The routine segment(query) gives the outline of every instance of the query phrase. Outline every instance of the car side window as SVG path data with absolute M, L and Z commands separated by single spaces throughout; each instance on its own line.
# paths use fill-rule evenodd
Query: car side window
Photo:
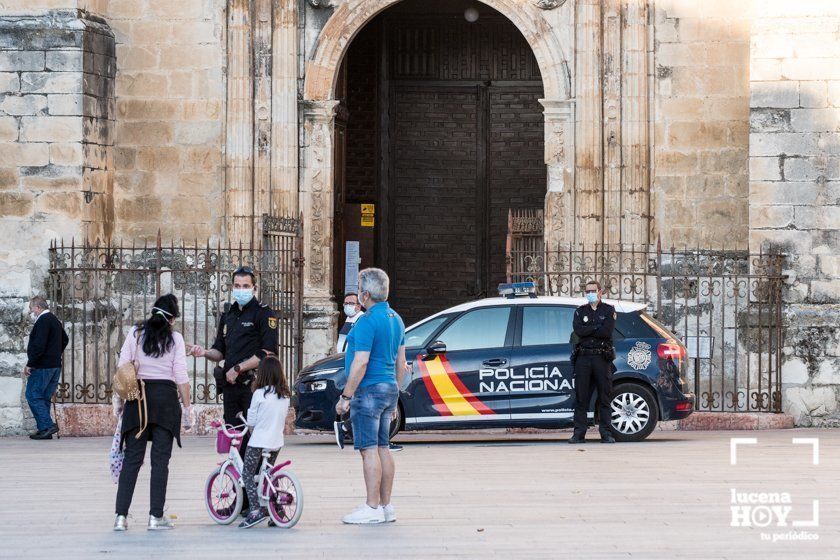
M 572 331 L 572 325 L 574 308 L 558 306 L 527 306 L 523 307 L 522 325 L 521 346 L 530 346 L 554 344 L 569 344 Z
M 408 348 L 417 348 L 422 347 L 433 332 L 447 320 L 448 320 L 451 315 L 434 318 L 421 325 L 406 332 L 405 339 L 405 346 Z
M 437 338 L 445 343 L 448 351 L 502 347 L 504 346 L 510 314 L 510 307 L 495 307 L 478 309 L 465 313 L 452 322 Z

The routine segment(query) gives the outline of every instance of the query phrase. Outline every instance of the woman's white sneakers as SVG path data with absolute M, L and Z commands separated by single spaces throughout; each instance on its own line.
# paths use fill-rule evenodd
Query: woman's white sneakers
M 395 522 L 397 519 L 394 506 L 390 504 L 382 507 L 384 514 L 385 522 Z
M 166 516 L 157 517 L 150 515 L 147 530 L 152 531 L 166 530 L 170 530 L 174 528 L 174 526 Z
M 128 528 L 127 517 L 122 515 L 117 515 L 115 519 L 113 530 L 116 531 L 126 531 Z
M 342 521 L 346 524 L 373 524 L 384 523 L 386 520 L 384 511 L 382 507 L 373 508 L 365 504 L 343 517 Z

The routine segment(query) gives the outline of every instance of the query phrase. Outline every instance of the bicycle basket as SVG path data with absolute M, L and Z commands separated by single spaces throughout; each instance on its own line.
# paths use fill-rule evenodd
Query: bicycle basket
M 222 454 L 228 454 L 230 451 L 232 443 L 232 438 L 228 437 L 221 429 L 217 432 L 217 436 L 216 445 L 217 453 Z M 241 431 L 232 431 L 232 433 L 236 434 L 238 440 L 241 442 Z

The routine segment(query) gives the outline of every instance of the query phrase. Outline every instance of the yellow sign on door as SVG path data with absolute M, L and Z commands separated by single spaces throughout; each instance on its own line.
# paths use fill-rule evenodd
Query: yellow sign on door
M 361 204 L 361 227 L 374 227 L 375 223 L 375 204 Z

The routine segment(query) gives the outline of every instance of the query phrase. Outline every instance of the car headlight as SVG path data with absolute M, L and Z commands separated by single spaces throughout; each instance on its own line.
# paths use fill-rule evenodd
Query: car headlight
M 324 391 L 327 387 L 327 380 L 318 380 L 310 382 L 304 384 L 304 389 L 308 392 Z

